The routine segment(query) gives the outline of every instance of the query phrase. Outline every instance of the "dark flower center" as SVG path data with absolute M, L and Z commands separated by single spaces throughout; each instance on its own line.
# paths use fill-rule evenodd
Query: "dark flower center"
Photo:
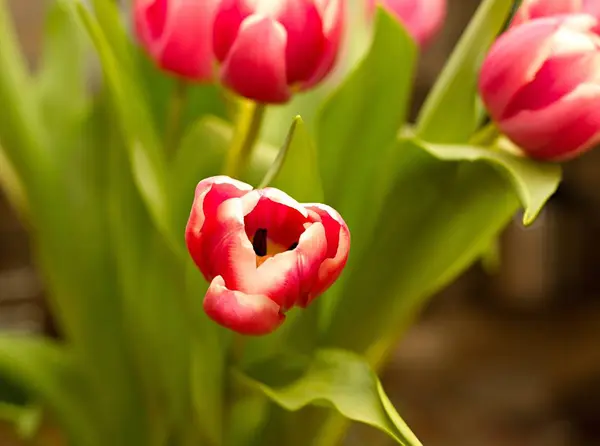
M 284 249 L 278 249 L 275 247 L 275 252 L 271 252 L 274 248 L 268 249 L 272 243 L 267 243 L 269 242 L 268 238 L 267 229 L 263 228 L 260 228 L 255 231 L 254 237 L 252 239 L 252 243 L 254 251 L 257 256 L 262 257 L 269 255 L 273 255 L 279 252 L 284 252 Z M 287 249 L 288 251 L 293 250 L 299 245 L 297 241 L 290 245 Z

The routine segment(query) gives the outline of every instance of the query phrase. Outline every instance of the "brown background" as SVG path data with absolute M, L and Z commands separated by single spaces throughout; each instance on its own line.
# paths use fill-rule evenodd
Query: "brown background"
M 600 214 L 600 150 L 565 165 L 565 182 L 538 221 L 530 228 L 524 229 L 517 219 L 505 232 L 502 239 L 502 266 L 492 278 L 477 264 L 445 291 L 436 296 L 400 345 L 384 376 L 384 384 L 401 413 L 426 446 L 600 446 Z M 18 331 L 53 331 L 43 305 L 43 290 L 32 263 L 27 234 L 0 195 L 0 329 Z M 415 104 L 416 108 L 432 83 L 479 0 L 449 0 L 449 16 L 443 33 L 422 58 Z M 9 0 L 17 21 L 23 45 L 32 62 L 39 51 L 43 1 L 39 0 Z M 388 445 L 389 441 L 369 428 L 355 426 L 347 439 L 347 445 Z M 14 444 L 8 439 L 0 439 L 0 445 Z

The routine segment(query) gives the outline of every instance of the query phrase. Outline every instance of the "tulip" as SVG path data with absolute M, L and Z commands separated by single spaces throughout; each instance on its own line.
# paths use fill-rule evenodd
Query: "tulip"
M 220 76 L 224 84 L 241 96 L 263 103 L 283 103 L 289 100 L 293 91 L 309 89 L 323 79 L 333 67 L 339 49 L 344 19 L 345 0 L 222 0 L 218 6 L 214 26 L 214 53 L 221 64 Z
M 321 204 L 300 204 L 283 192 L 274 188 L 254 189 L 249 185 L 226 176 L 217 176 L 202 180 L 196 188 L 195 197 L 186 230 L 186 243 L 191 256 L 210 285 L 204 299 L 204 309 L 208 316 L 218 323 L 242 334 L 259 335 L 270 333 L 283 323 L 286 311 L 296 306 L 304 308 L 333 284 L 346 264 L 350 243 L 349 231 L 342 217 L 331 207 Z
M 533 19 L 565 14 L 585 13 L 590 14 L 600 19 L 600 1 L 596 0 L 524 0 L 521 4 L 514 17 L 511 26 L 517 26 Z
M 533 20 L 511 29 L 500 37 L 493 46 L 483 64 L 479 81 L 480 94 L 489 112 L 499 129 L 531 157 L 543 160 L 561 161 L 571 158 L 591 148 L 600 141 L 600 37 L 591 31 L 597 26 L 597 21 L 591 15 L 566 15 Z
M 420 47 L 425 47 L 440 30 L 446 16 L 446 0 L 367 0 L 368 10 L 372 13 L 377 3 L 381 4 L 384 8 L 392 14 L 407 30 Z
M 212 51 L 212 38 L 214 14 L 217 0 L 207 0 L 203 1 L 193 0 L 134 0 L 133 9 L 136 33 L 141 44 L 156 63 L 163 69 L 186 79 L 198 82 L 205 82 L 213 79 L 214 57 Z

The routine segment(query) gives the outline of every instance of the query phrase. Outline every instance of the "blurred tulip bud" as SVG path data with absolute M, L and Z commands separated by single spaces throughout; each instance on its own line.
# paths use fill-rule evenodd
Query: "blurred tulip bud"
M 367 4 L 371 15 L 377 4 L 380 4 L 401 22 L 419 46 L 425 47 L 439 31 L 443 25 L 446 15 L 446 0 L 367 0 Z
M 213 77 L 213 70 L 214 58 L 212 50 L 212 39 L 214 15 L 217 0 L 208 0 L 200 2 L 196 0 L 134 0 L 133 7 L 136 33 L 140 42 L 159 67 L 187 79 L 199 82 L 210 81 Z
M 484 62 L 480 75 L 479 84 L 480 93 L 489 112 L 499 129 L 531 157 L 543 160 L 561 161 L 571 158 L 600 142 L 600 37 L 591 31 L 597 26 L 597 22 L 591 15 L 566 15 L 533 20 L 511 29 L 500 37 L 493 46 Z
M 222 0 L 219 5 L 214 26 L 214 52 L 221 64 L 221 77 L 224 84 L 240 95 L 263 103 L 282 103 L 289 100 L 293 91 L 310 88 L 323 79 L 333 67 L 339 49 L 345 13 L 345 0 Z
M 566 14 L 584 13 L 591 14 L 600 20 L 600 0 L 523 0 L 512 21 L 511 26 L 517 26 L 521 24 L 534 19 L 559 15 Z
M 259 335 L 270 333 L 284 321 L 286 311 L 295 306 L 304 307 L 330 287 L 339 276 L 346 263 L 350 246 L 350 234 L 344 220 L 334 209 L 322 204 L 300 204 L 282 191 L 272 188 L 253 190 L 251 186 L 226 176 L 218 176 L 201 180 L 196 189 L 195 198 L 186 230 L 186 243 L 192 258 L 210 284 L 204 299 L 204 308 L 208 316 L 220 324 L 242 334 Z

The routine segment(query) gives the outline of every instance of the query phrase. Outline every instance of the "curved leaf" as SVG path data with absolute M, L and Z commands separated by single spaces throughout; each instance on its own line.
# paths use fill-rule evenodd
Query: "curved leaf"
M 556 190 L 560 182 L 562 169 L 559 164 L 539 162 L 501 150 L 493 150 L 475 146 L 463 145 L 448 145 L 432 144 L 414 139 L 415 144 L 441 160 L 456 161 L 484 161 L 499 169 L 512 184 L 521 201 L 525 211 L 523 219 L 523 223 L 527 225 L 533 222 L 545 203 Z
M 354 353 L 333 349 L 323 349 L 317 351 L 313 359 L 306 364 L 301 358 L 278 357 L 244 375 L 239 373 L 242 380 L 258 389 L 275 402 L 290 411 L 296 411 L 308 405 L 330 406 L 349 419 L 370 425 L 386 433 L 399 444 L 406 446 L 421 446 L 420 442 L 397 413 L 386 396 L 376 375 L 365 360 Z
M 513 5 L 513 0 L 484 0 L 460 40 L 422 107 L 417 122 L 417 135 L 422 139 L 433 142 L 456 143 L 465 143 L 477 127 L 481 118 L 481 110 L 477 98 L 477 82 L 480 65 L 487 51 L 507 20 Z

